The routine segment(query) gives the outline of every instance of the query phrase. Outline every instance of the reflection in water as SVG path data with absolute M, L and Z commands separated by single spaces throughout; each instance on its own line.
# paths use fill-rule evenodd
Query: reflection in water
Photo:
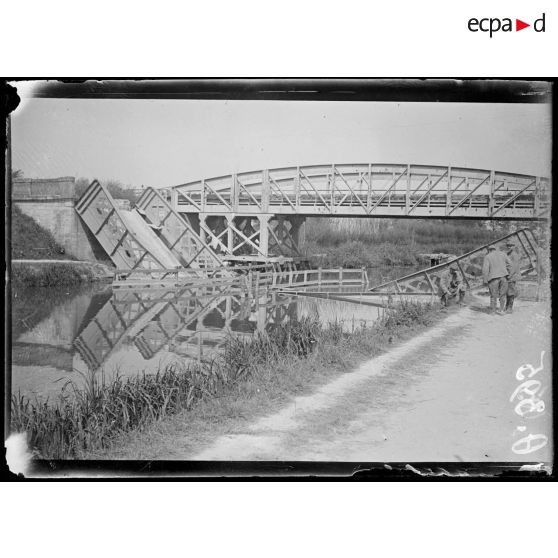
M 51 294 L 26 293 L 34 306 L 47 305 L 47 310 L 25 308 L 20 299 L 19 313 L 41 316 L 32 323 L 13 316 L 12 379 L 13 391 L 28 395 L 53 396 L 60 392 L 66 381 L 70 379 L 79 384 L 85 375 L 102 370 L 107 377 L 117 372 L 124 377 L 144 372 L 155 372 L 171 362 L 199 362 L 212 359 L 221 351 L 228 336 L 249 338 L 257 332 L 268 332 L 289 320 L 315 317 L 324 323 L 338 321 L 346 331 L 374 322 L 382 312 L 381 308 L 364 303 L 362 298 L 354 297 L 356 303 L 262 290 L 256 293 L 230 286 L 211 285 L 168 290 L 162 289 L 136 291 L 112 290 L 109 285 L 68 290 L 53 304 L 52 289 L 43 289 Z
M 296 304 L 294 296 L 285 296 L 276 292 L 266 291 L 254 296 L 246 290 L 233 289 L 229 286 L 185 287 L 179 290 L 149 290 L 136 292 L 116 291 L 111 298 L 75 339 L 74 345 L 89 370 L 95 370 L 108 364 L 119 369 L 121 374 L 136 373 L 140 370 L 154 371 L 174 357 L 200 362 L 211 357 L 222 348 L 228 335 L 250 337 L 256 332 L 270 331 L 279 324 L 296 317 Z M 138 368 L 137 363 L 142 361 L 143 365 Z M 125 352 L 126 359 L 121 359 Z
M 76 353 L 73 342 L 80 329 L 90 316 L 95 307 L 102 306 L 111 296 L 110 286 L 101 284 L 71 287 L 23 289 L 14 288 L 12 292 L 12 353 L 11 357 L 12 379 L 12 391 L 15 395 L 20 391 L 27 395 L 53 396 L 60 392 L 63 382 L 56 381 L 72 376 L 75 365 Z

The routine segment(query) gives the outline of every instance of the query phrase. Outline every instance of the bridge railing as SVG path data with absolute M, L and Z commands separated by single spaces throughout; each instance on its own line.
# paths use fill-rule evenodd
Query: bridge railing
M 516 216 L 526 218 L 546 218 L 550 208 L 550 183 L 548 178 L 486 170 L 417 165 L 395 165 L 362 164 L 358 165 L 323 165 L 285 168 L 235 174 L 193 182 L 173 187 L 171 196 L 176 209 L 189 212 L 238 211 L 304 213 L 348 213 L 360 215 L 376 215 L 391 209 L 404 216 L 423 215 L 434 210 L 433 216 L 462 216 L 469 213 L 476 217 L 510 218 Z
M 319 268 L 317 269 L 257 272 L 248 272 L 246 277 L 248 288 L 252 288 L 255 286 L 266 286 L 273 289 L 299 288 L 302 287 L 323 287 L 334 286 L 345 287 L 362 286 L 364 287 L 368 285 L 368 276 L 365 268 L 355 269 L 340 268 L 326 269 Z
M 179 287 L 189 285 L 204 286 L 202 285 L 212 286 L 234 285 L 242 283 L 241 276 L 234 275 L 227 267 L 215 268 L 196 269 L 188 268 L 161 269 L 145 270 L 116 270 L 112 285 L 113 289 L 118 289 L 139 290 L 144 289 L 151 290 L 157 288 Z
M 318 269 L 297 269 L 280 270 L 258 266 L 244 268 L 241 272 L 235 273 L 236 269 L 220 268 L 215 268 L 211 274 L 196 274 L 191 268 L 175 269 L 143 270 L 117 270 L 112 285 L 113 289 L 133 291 L 163 289 L 188 286 L 210 288 L 220 288 L 227 286 L 234 288 L 252 290 L 256 288 L 267 287 L 271 289 L 297 287 L 323 287 L 334 286 L 339 287 L 368 286 L 368 276 L 365 268 L 353 269 L 346 268 Z

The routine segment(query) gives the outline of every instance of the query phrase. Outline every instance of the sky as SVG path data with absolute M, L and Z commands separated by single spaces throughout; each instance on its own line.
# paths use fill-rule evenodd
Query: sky
M 12 117 L 13 169 L 21 169 L 28 178 L 50 178 L 68 176 L 117 180 L 136 188 L 143 186 L 163 187 L 236 172 L 297 165 L 344 163 L 402 163 L 467 167 L 550 176 L 551 160 L 551 105 L 531 104 L 345 102 L 182 100 L 107 99 L 50 99 L 26 98 Z

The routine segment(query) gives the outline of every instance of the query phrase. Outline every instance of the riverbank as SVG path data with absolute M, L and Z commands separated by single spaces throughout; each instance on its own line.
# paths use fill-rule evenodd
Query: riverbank
M 104 263 L 88 261 L 80 261 L 69 255 L 61 245 L 57 242 L 52 234 L 33 219 L 27 215 L 14 203 L 11 208 L 11 264 L 12 268 L 11 279 L 12 285 L 17 288 L 36 287 L 50 287 L 76 285 L 94 281 L 111 279 L 113 275 L 110 262 Z
M 444 321 L 385 354 L 367 361 L 355 371 L 342 375 L 308 396 L 297 397 L 283 408 L 256 421 L 245 422 L 194 454 L 182 455 L 182 459 L 226 461 L 319 461 L 432 463 L 453 462 L 544 462 L 548 473 L 552 467 L 552 402 L 551 329 L 550 308 L 547 303 L 519 300 L 512 315 L 491 315 L 486 313 L 487 297 L 473 299 L 469 307 L 450 312 Z M 524 399 L 522 388 L 528 389 L 516 375 L 517 370 L 529 370 L 530 365 L 537 369 L 533 399 Z
M 11 281 L 15 287 L 64 286 L 103 280 L 111 280 L 114 274 L 112 268 L 105 264 L 97 262 L 91 262 L 72 260 L 50 260 L 16 259 L 11 261 L 12 267 Z
M 135 378 L 104 383 L 102 376 L 91 378 L 85 390 L 75 390 L 71 384 L 63 396 L 49 404 L 14 397 L 12 425 L 14 432 L 26 430 L 35 453 L 46 458 L 78 457 L 83 458 L 139 458 L 150 452 L 157 459 L 160 445 L 172 443 L 169 438 L 161 435 L 161 431 L 176 428 L 186 429 L 191 442 L 229 427 L 234 421 L 256 417 L 284 403 L 292 397 L 352 368 L 365 359 L 385 351 L 401 340 L 408 338 L 438 320 L 437 305 L 406 302 L 386 310 L 381 318 L 372 326 L 357 329 L 352 333 L 344 333 L 341 323 L 323 324 L 309 318 L 280 326 L 268 335 L 255 337 L 248 342 L 231 338 L 223 355 L 201 366 L 182 366 L 179 362 L 167 367 L 157 375 L 142 375 Z

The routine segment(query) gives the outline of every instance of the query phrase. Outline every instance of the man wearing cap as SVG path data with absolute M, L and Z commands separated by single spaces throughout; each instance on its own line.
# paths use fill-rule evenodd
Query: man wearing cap
M 490 292 L 490 313 L 495 313 L 501 314 L 505 311 L 506 302 L 508 265 L 508 257 L 500 251 L 496 245 L 490 245 L 488 248 L 488 253 L 485 257 L 483 263 L 483 275 L 484 283 L 487 284 Z M 500 300 L 500 310 L 497 310 L 497 300 Z
M 444 308 L 447 307 L 450 299 L 457 297 L 460 305 L 463 303 L 466 288 L 463 283 L 462 278 L 457 265 L 452 263 L 447 270 L 441 275 L 439 286 L 439 295 L 441 298 L 441 302 Z
M 508 267 L 507 283 L 508 283 L 506 298 L 506 307 L 505 309 L 506 313 L 512 313 L 514 300 L 517 295 L 517 283 L 520 278 L 520 256 L 514 243 L 510 241 L 506 244 L 507 249 Z

